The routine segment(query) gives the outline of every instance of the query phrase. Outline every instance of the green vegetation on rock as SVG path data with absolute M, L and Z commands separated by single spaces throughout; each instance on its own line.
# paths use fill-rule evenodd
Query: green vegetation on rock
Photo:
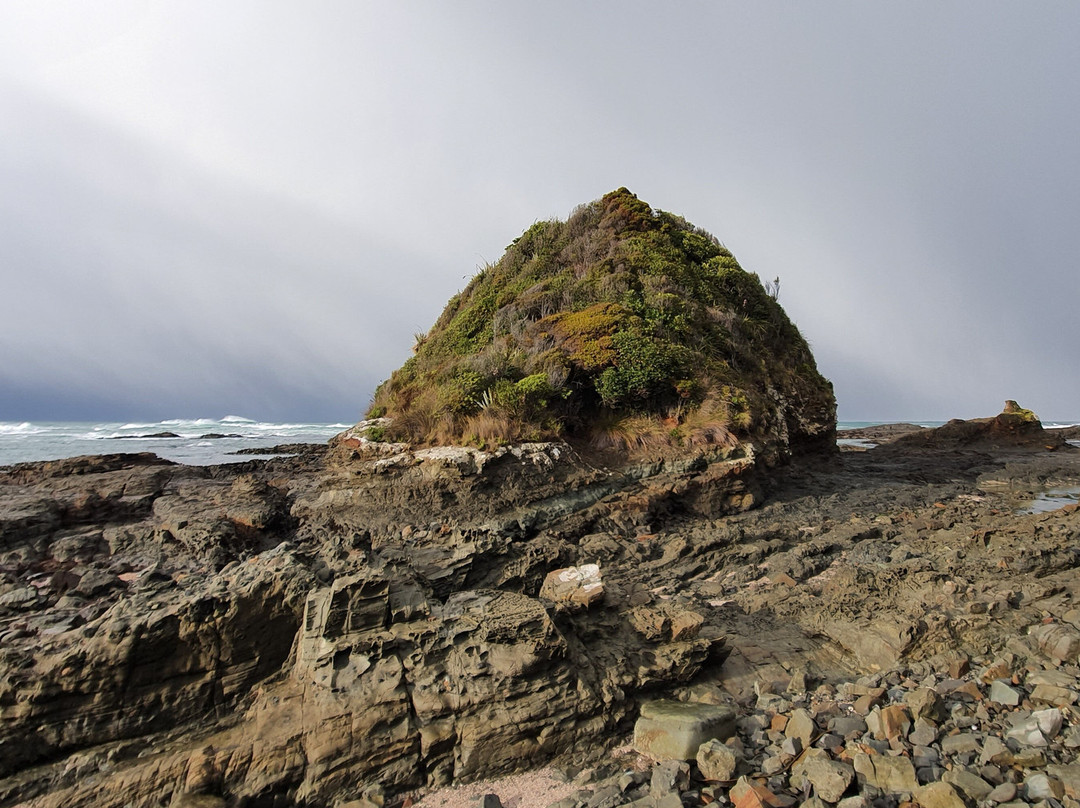
M 453 297 L 429 333 L 417 335 L 414 355 L 377 390 L 369 415 L 391 417 L 387 436 L 419 443 L 470 443 L 483 446 L 512 441 L 557 438 L 610 447 L 732 445 L 741 437 L 812 434 L 835 427 L 835 406 L 831 386 L 818 372 L 808 346 L 773 296 L 711 235 L 675 215 L 655 210 L 623 187 L 575 210 L 567 221 L 536 222 L 512 243 L 499 261 L 482 269 L 461 293 Z

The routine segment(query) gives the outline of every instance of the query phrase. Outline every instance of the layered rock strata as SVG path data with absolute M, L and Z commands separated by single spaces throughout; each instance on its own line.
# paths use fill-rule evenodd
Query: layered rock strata
M 982 697 L 1071 710 L 1078 630 L 1080 515 L 1075 503 L 1037 514 L 1024 507 L 1044 488 L 1080 489 L 1080 464 L 1073 449 L 968 451 L 874 450 L 787 470 L 760 508 L 740 512 L 748 495 L 758 503 L 765 478 L 746 479 L 736 458 L 705 456 L 617 471 L 589 466 L 562 445 L 544 444 L 497 451 L 376 449 L 342 444 L 328 454 L 197 470 L 132 455 L 28 465 L 0 472 L 0 805 L 332 805 L 381 789 L 389 795 L 599 751 L 628 737 L 644 703 L 660 697 L 732 706 L 739 717 L 771 713 L 828 732 L 833 717 L 816 682 L 846 695 L 844 681 L 867 688 L 911 680 L 931 689 L 969 669 L 1001 674 L 975 683 Z M 796 784 L 768 782 L 795 744 L 751 731 L 757 751 L 746 753 L 775 795 Z M 828 749 L 816 766 L 826 773 L 847 762 L 856 771 L 851 782 L 820 793 L 850 795 L 887 775 Z M 592 581 L 594 564 L 602 599 L 541 592 L 550 575 L 573 568 Z M 1049 754 L 1042 770 L 1020 762 L 1017 784 L 1064 761 Z M 881 721 L 901 720 L 891 695 L 879 701 Z

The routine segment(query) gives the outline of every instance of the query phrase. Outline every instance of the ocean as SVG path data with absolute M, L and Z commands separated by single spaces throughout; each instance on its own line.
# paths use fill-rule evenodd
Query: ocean
M 152 452 L 165 459 L 192 465 L 208 465 L 233 462 L 268 456 L 264 454 L 244 454 L 245 450 L 265 448 L 292 443 L 324 443 L 353 424 L 343 423 L 271 423 L 230 415 L 221 418 L 175 419 L 144 423 L 98 422 L 0 422 L 0 466 L 31 461 L 51 460 L 83 455 L 129 452 Z M 888 423 L 884 421 L 847 421 L 838 423 L 839 431 Z M 1077 422 L 1043 422 L 1046 427 L 1076 426 Z M 941 426 L 944 421 L 911 421 L 927 427 Z M 866 442 L 845 439 L 840 435 L 838 444 L 862 445 Z
M 57 459 L 82 455 L 120 453 L 152 452 L 165 459 L 191 465 L 208 465 L 241 461 L 267 455 L 243 455 L 236 452 L 292 443 L 324 443 L 353 424 L 342 423 L 268 423 L 233 415 L 220 418 L 172 419 L 155 422 L 130 423 L 110 422 L 0 422 L 0 466 L 23 462 Z

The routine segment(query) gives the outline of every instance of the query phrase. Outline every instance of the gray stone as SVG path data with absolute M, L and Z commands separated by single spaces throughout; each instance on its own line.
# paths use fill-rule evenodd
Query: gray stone
M 1038 711 L 1032 713 L 1031 720 L 1035 721 L 1040 731 L 1049 739 L 1055 738 L 1059 733 L 1062 727 L 1063 721 L 1063 715 L 1060 709 L 1055 708 Z
M 989 700 L 1001 704 L 1009 706 L 1015 706 L 1019 704 L 1021 699 L 1021 693 L 1002 680 L 996 680 L 991 683 L 989 691 Z
M 659 798 L 671 793 L 678 793 L 685 790 L 689 787 L 689 778 L 690 770 L 689 765 L 680 759 L 663 760 L 653 768 L 650 784 L 650 795 L 655 798 Z
M 1003 782 L 997 786 L 987 795 L 987 799 L 997 803 L 1004 803 L 1014 800 L 1017 794 L 1017 787 L 1014 783 L 1008 782 Z
M 829 731 L 846 738 L 859 736 L 867 731 L 867 725 L 865 721 L 861 716 L 853 715 L 847 716 L 839 716 L 831 719 L 828 725 Z
M 981 748 L 980 740 L 971 734 L 963 733 L 956 735 L 943 737 L 940 744 L 942 753 L 948 755 L 978 752 Z
M 911 751 L 912 761 L 916 768 L 920 768 L 937 765 L 942 761 L 937 750 L 931 747 L 923 746 L 914 746 Z
M 795 737 L 790 737 L 785 739 L 781 746 L 781 753 L 793 757 L 799 756 L 803 749 L 803 745 L 800 739 Z
M 593 795 L 586 803 L 586 808 L 615 808 L 615 806 L 623 804 L 623 789 L 617 784 L 610 784 L 597 789 Z M 501 805 L 489 807 L 492 808 L 501 808 Z M 490 808 L 486 805 L 479 808 Z
M 955 787 L 961 792 L 976 801 L 981 800 L 988 796 L 993 789 L 991 785 L 977 775 L 959 767 L 945 773 L 942 779 Z
M 785 767 L 784 761 L 778 756 L 772 756 L 764 759 L 761 763 L 761 771 L 766 777 L 770 777 L 782 771 Z
M 984 742 L 980 758 L 980 763 L 992 763 L 999 766 L 1011 766 L 1013 759 L 1013 754 L 1005 744 L 999 738 L 992 736 L 988 736 Z
M 1064 784 L 1059 780 L 1043 772 L 1036 772 L 1028 775 L 1024 781 L 1024 795 L 1026 800 L 1030 802 L 1038 800 L 1054 799 L 1059 800 L 1064 796 L 1065 792 Z
M 698 748 L 705 742 L 712 739 L 724 740 L 732 735 L 735 729 L 735 712 L 731 707 L 696 703 L 686 703 L 667 700 L 659 700 L 642 704 L 641 714 L 635 725 L 633 746 L 637 751 L 657 759 L 691 760 L 695 758 Z
M 938 730 L 934 725 L 924 719 L 920 718 L 915 721 L 914 730 L 909 734 L 908 739 L 913 745 L 920 746 L 929 746 L 937 740 Z
M 920 785 L 924 785 L 942 780 L 945 770 L 936 765 L 918 767 L 916 773 L 916 777 Z

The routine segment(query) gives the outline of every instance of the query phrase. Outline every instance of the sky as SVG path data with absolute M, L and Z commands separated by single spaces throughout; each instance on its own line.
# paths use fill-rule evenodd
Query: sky
M 427 330 L 450 297 L 534 221 L 559 217 L 619 186 L 714 233 L 751 273 L 781 280 L 780 301 L 811 345 L 821 372 L 834 383 L 841 420 L 939 420 L 994 415 L 1009 397 L 1048 420 L 1080 420 L 1078 223 L 1080 215 L 1080 5 L 1072 2 L 751 3 L 739 2 L 367 2 L 6 0 L 0 7 L 0 420 L 120 420 L 239 415 L 268 421 L 345 422 L 360 419 L 375 387 L 410 355 L 414 334 Z

